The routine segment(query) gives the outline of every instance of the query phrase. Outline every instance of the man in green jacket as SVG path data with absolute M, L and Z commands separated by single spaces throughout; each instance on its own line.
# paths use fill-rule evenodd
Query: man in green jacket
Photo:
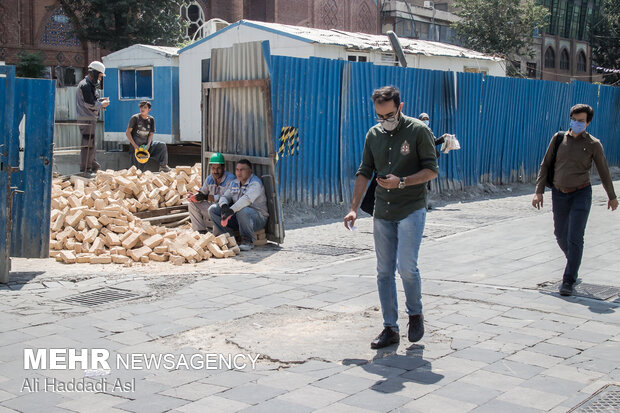
M 425 224 L 427 197 L 426 183 L 437 177 L 438 169 L 433 138 L 429 128 L 419 120 L 403 115 L 399 89 L 391 86 L 386 86 L 374 91 L 372 98 L 379 123 L 370 129 L 366 137 L 361 164 L 357 172 L 350 211 L 344 218 L 345 227 L 351 228 L 357 218 L 357 211 L 369 181 L 375 169 L 378 174 L 373 222 L 373 231 L 377 263 L 377 282 L 383 317 L 384 329 L 371 344 L 371 348 L 378 349 L 400 342 L 395 272 L 397 267 L 402 280 L 406 298 L 406 311 L 409 317 L 408 339 L 412 342 L 418 342 L 424 335 L 420 276 L 417 264 L 419 251 Z

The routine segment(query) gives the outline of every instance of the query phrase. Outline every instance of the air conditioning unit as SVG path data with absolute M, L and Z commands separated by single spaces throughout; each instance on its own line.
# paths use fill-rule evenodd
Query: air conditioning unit
M 432 8 L 430 9 L 434 8 L 434 2 L 432 1 L 424 1 L 424 8 Z

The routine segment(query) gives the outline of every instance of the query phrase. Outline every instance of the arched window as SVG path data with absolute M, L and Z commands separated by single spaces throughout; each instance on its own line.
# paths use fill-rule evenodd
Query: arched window
M 78 38 L 73 32 L 69 18 L 65 13 L 62 7 L 58 7 L 50 16 L 48 21 L 46 22 L 40 39 L 40 44 L 48 46 L 73 47 L 79 47 L 81 44 Z M 60 61 L 63 59 L 57 59 Z
M 560 60 L 560 69 L 563 70 L 570 70 L 570 60 L 569 55 L 566 49 L 563 49 L 561 53 Z
M 188 21 L 188 26 L 186 30 L 185 39 L 191 39 L 194 35 L 205 22 L 205 15 L 203 10 L 199 3 L 193 0 L 191 3 L 181 5 L 181 14 L 182 18 Z M 197 34 L 197 40 L 203 37 L 203 29 L 200 29 L 201 32 Z
M 578 72 L 587 72 L 587 60 L 584 52 L 580 51 L 578 55 L 578 57 L 577 68 Z
M 545 53 L 545 55 L 544 59 L 545 63 L 544 64 L 545 68 L 555 68 L 555 55 L 554 51 L 552 47 L 548 47 Z

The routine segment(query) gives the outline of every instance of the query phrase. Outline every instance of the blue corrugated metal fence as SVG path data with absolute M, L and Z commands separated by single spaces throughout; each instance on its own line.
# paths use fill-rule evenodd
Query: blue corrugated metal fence
M 349 202 L 356 171 L 360 163 L 366 131 L 374 124 L 374 109 L 370 96 L 375 88 L 385 85 L 396 85 L 401 91 L 405 114 L 416 117 L 422 111 L 430 115 L 432 129 L 437 137 L 446 133 L 455 133 L 463 149 L 440 157 L 440 176 L 436 185 L 439 190 L 475 185 L 483 182 L 504 183 L 533 181 L 551 136 L 557 131 L 568 129 L 570 107 L 576 103 L 588 103 L 595 109 L 595 117 L 588 130 L 603 142 L 610 165 L 620 165 L 620 88 L 577 82 L 566 84 L 556 82 L 486 76 L 479 74 L 435 71 L 313 58 L 307 59 L 272 56 L 271 74 L 275 148 L 280 145 L 280 133 L 283 127 L 298 128 L 299 151 L 279 158 L 278 167 L 281 200 L 315 205 L 325 202 Z
M 20 257 L 47 257 L 49 250 L 50 207 L 51 197 L 51 177 L 54 115 L 55 81 L 40 79 L 24 79 L 15 77 L 14 67 L 8 66 L 0 66 L 0 74 L 5 74 L 0 79 L 0 88 L 2 123 L 0 127 L 0 155 L 1 166 L 0 173 L 0 250 L 4 251 L 5 243 L 6 214 L 7 202 L 6 195 L 7 171 L 9 166 L 20 167 L 20 135 L 19 126 L 23 121 L 24 138 L 22 167 L 11 175 L 11 185 L 24 192 L 13 196 L 13 221 L 11 239 L 11 256 Z

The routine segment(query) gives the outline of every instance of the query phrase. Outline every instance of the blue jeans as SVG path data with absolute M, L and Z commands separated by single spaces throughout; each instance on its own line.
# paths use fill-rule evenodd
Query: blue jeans
M 238 230 L 241 236 L 243 243 L 253 243 L 256 239 L 254 235 L 255 232 L 265 227 L 268 219 L 251 207 L 246 207 L 235 213 L 230 219 L 227 226 L 223 227 L 221 224 L 221 208 L 217 203 L 208 208 L 209 215 L 214 225 L 214 232 L 216 236 L 227 232 L 232 235 L 234 230 Z
M 398 313 L 397 292 L 395 278 L 395 272 L 397 268 L 402 280 L 406 299 L 406 311 L 408 315 L 417 315 L 422 314 L 421 283 L 419 271 L 417 266 L 418 254 L 422 239 L 425 224 L 426 208 L 421 208 L 412 213 L 404 219 L 399 221 L 391 221 L 373 218 L 373 231 L 377 263 L 377 282 L 384 323 L 384 327 L 389 327 L 398 332 Z
M 554 223 L 554 234 L 558 244 L 565 255 L 567 262 L 563 276 L 563 281 L 572 285 L 576 282 L 583 254 L 584 236 L 586 226 L 592 202 L 592 189 L 590 185 L 584 188 L 568 194 L 563 193 L 552 187 L 552 204 Z

